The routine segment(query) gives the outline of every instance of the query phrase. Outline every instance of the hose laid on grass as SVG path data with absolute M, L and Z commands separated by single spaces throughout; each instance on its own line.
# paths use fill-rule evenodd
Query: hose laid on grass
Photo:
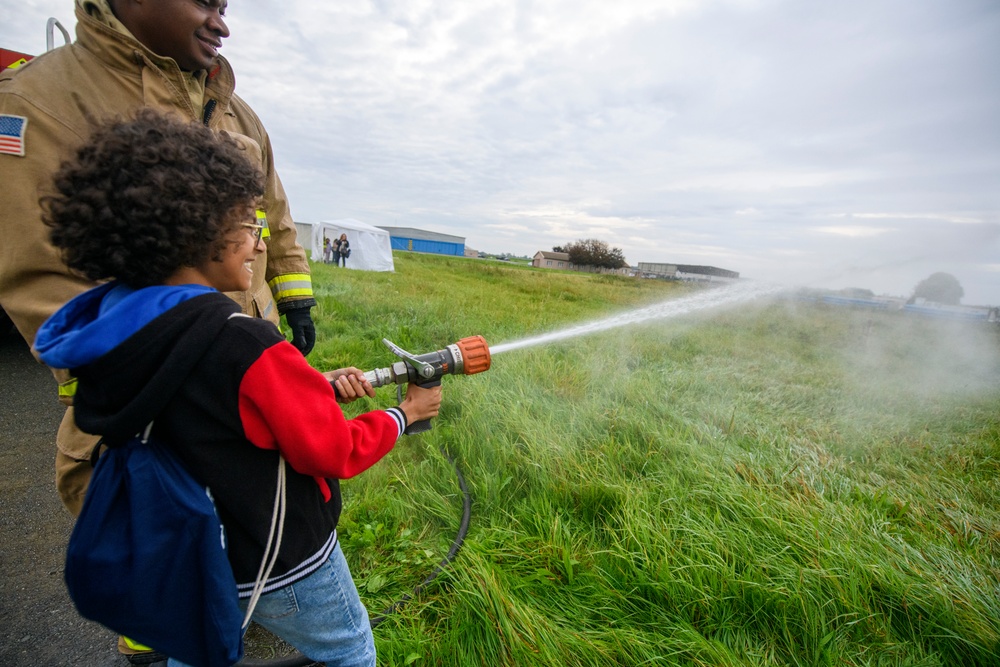
M 406 603 L 419 594 L 448 566 L 457 554 L 463 543 L 469 528 L 471 515 L 471 496 L 469 492 L 463 475 L 456 461 L 443 447 L 441 452 L 453 466 L 463 497 L 463 514 L 459 529 L 447 554 L 424 580 L 414 588 L 411 594 L 406 594 L 387 608 L 379 615 L 370 620 L 370 624 L 373 629 L 383 622 L 390 615 L 397 612 L 404 607 Z M 244 659 L 234 667 L 308 667 L 316 662 L 298 652 L 282 658 L 268 659 Z

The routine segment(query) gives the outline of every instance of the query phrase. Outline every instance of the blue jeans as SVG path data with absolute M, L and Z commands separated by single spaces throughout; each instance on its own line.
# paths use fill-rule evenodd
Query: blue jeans
M 286 587 L 261 596 L 252 616 L 254 621 L 293 646 L 312 660 L 339 667 L 373 667 L 376 663 L 374 642 L 367 612 L 361 601 L 338 542 L 326 563 L 308 577 Z M 188 667 L 183 663 L 172 659 L 168 661 L 169 667 Z M 248 600 L 240 600 L 240 607 L 245 610 Z

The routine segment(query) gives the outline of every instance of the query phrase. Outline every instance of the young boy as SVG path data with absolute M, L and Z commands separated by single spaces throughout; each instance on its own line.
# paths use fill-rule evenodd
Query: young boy
M 255 582 L 268 538 L 279 454 L 288 462 L 287 512 L 279 555 L 252 618 L 312 659 L 339 665 L 375 665 L 375 651 L 368 618 L 338 544 L 336 528 L 342 505 L 338 481 L 368 469 L 392 449 L 407 423 L 437 416 L 441 390 L 410 386 L 400 406 L 346 420 L 337 403 L 375 394 L 373 388 L 356 367 L 320 374 L 268 321 L 235 315 L 240 307 L 221 293 L 248 289 L 253 259 L 262 251 L 261 228 L 255 223 L 255 203 L 263 191 L 262 176 L 244 156 L 236 143 L 200 125 L 176 120 L 145 109 L 132 121 L 116 121 L 101 128 L 55 175 L 56 195 L 43 200 L 52 241 L 70 268 L 93 280 L 111 280 L 71 300 L 43 325 L 34 344 L 45 364 L 71 369 L 78 380 L 75 420 L 83 431 L 102 435 L 109 444 L 124 442 L 149 424 L 200 483 L 210 488 L 228 539 L 228 555 L 244 607 Z M 180 375 L 179 366 L 192 357 L 201 359 L 187 375 Z M 204 334 L 220 318 L 228 320 L 218 336 Z M 164 387 L 179 386 L 171 396 Z

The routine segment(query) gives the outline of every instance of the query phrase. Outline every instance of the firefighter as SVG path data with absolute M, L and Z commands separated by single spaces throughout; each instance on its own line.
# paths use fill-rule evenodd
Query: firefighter
M 66 302 L 94 285 L 68 270 L 48 240 L 38 198 L 51 192 L 52 174 L 101 120 L 128 115 L 141 107 L 150 107 L 204 124 L 237 140 L 265 175 L 265 193 L 256 216 L 264 231 L 265 251 L 253 263 L 253 280 L 249 291 L 229 294 L 246 313 L 278 323 L 282 314 L 292 332 L 292 344 L 307 355 L 316 340 L 310 310 L 315 304 L 305 252 L 298 242 L 283 187 L 276 173 L 270 139 L 253 110 L 234 93 L 235 79 L 231 65 L 217 52 L 230 33 L 224 19 L 227 0 L 76 0 L 76 42 L 37 57 L 16 69 L 0 72 L 0 187 L 4 193 L 0 210 L 0 303 L 26 341 L 32 343 L 39 325 Z M 76 430 L 70 406 L 57 433 L 56 486 L 63 503 L 74 515 L 79 514 L 91 469 L 89 458 L 97 439 Z M 55 369 L 61 401 L 71 406 L 74 383 L 66 371 Z

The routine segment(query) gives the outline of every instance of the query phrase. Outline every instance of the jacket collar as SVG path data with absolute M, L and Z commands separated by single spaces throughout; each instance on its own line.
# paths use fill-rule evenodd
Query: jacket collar
M 88 2 L 77 2 L 75 11 L 77 20 L 76 32 L 78 44 L 110 68 L 132 73 L 148 69 L 153 70 L 175 90 L 179 98 L 184 100 L 186 106 L 190 98 L 188 80 L 192 74 L 183 72 L 173 59 L 157 55 L 132 36 L 117 20 L 103 20 L 104 5 L 92 0 Z M 217 112 L 227 109 L 235 88 L 235 77 L 232 67 L 223 56 L 218 56 L 212 69 L 202 75 L 205 88 L 205 103 L 214 99 L 218 107 L 212 118 L 220 118 L 222 114 Z M 202 120 L 201 110 L 192 106 L 195 119 Z M 95 11 L 100 18 L 91 15 L 88 10 Z M 149 79 L 143 76 L 144 86 Z

